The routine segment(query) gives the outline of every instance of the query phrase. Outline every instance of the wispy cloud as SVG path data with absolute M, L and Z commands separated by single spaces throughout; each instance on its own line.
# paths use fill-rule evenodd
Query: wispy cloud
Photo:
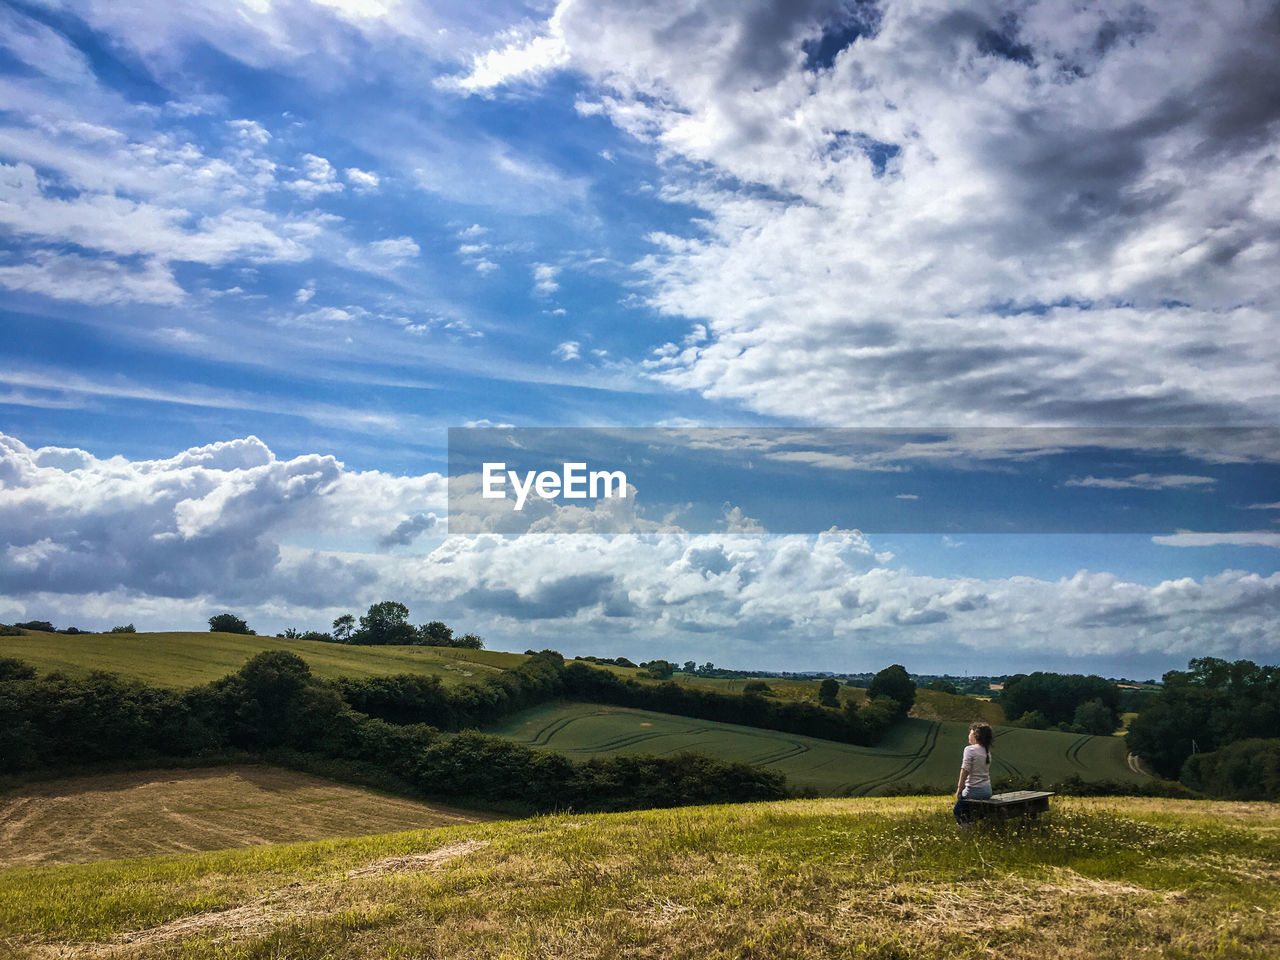
M 1131 489 L 1154 490 L 1202 488 L 1216 484 L 1216 479 L 1212 477 L 1179 474 L 1159 475 L 1141 473 L 1126 477 L 1096 477 L 1072 478 L 1065 481 L 1063 486 L 1078 487 L 1092 487 L 1110 489 Z

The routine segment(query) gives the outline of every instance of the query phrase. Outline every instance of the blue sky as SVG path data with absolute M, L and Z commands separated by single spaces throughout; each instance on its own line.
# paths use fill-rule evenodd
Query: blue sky
M 1207 15 L 1171 5 L 938 2 L 670 3 L 428 4 L 391 0 L 240 0 L 224 4 L 33 0 L 0 8 L 0 375 L 1 620 L 48 618 L 85 627 L 199 628 L 212 613 L 235 608 L 261 631 L 317 626 L 390 595 L 512 650 L 533 646 L 755 666 L 956 668 L 986 654 L 1002 665 L 1156 674 L 1205 653 L 1275 662 L 1280 651 L 1274 446 L 1263 442 L 1228 465 L 1188 450 L 1163 465 L 1080 472 L 1114 500 L 1184 496 L 1188 509 L 1152 536 L 954 537 L 857 532 L 779 537 L 729 519 L 721 530 L 660 540 L 443 538 L 448 427 L 1274 427 L 1280 410 L 1274 269 L 1280 249 L 1277 19 L 1251 3 L 1217 3 Z M 1059 486 L 1016 507 L 1055 516 L 1086 489 Z M 1223 526 L 1229 500 L 1242 523 Z

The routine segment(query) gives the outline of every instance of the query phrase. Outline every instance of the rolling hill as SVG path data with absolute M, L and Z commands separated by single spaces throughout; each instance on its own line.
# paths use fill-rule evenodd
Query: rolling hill
M 401 673 L 439 676 L 446 684 L 461 682 L 510 668 L 526 659 L 525 655 L 493 651 L 411 646 L 349 646 L 341 644 L 222 633 L 178 632 L 62 635 L 30 632 L 20 637 L 0 637 L 0 656 L 20 659 L 43 671 L 57 671 L 77 675 L 96 669 L 116 673 L 160 687 L 183 688 L 209 682 L 239 670 L 248 659 L 263 651 L 284 649 L 303 657 L 316 675 L 330 680 L 339 676 L 362 677 Z
M 597 704 L 556 703 L 543 705 L 514 715 L 489 731 L 529 746 L 541 747 L 576 758 L 624 753 L 653 753 L 664 755 L 693 751 L 773 769 L 785 774 L 793 787 L 807 788 L 827 796 L 857 796 L 878 794 L 903 781 L 942 790 L 954 787 L 968 730 L 968 723 L 910 719 L 894 728 L 886 739 L 874 747 L 862 747 L 762 729 Z M 1139 782 L 1148 778 L 1129 769 L 1122 739 L 1009 728 L 998 728 L 993 753 L 993 777 L 1039 775 L 1045 785 L 1077 773 L 1082 779 Z

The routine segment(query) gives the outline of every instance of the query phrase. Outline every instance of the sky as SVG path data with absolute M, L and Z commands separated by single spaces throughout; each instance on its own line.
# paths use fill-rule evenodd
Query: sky
M 742 668 L 861 671 L 899 662 L 915 673 L 998 674 L 1049 668 L 1145 679 L 1204 655 L 1280 663 L 1280 445 L 1280 336 L 1280 10 L 1268 3 L 727 0 L 422 3 L 401 0 L 0 0 L 0 622 L 47 618 L 60 627 L 202 630 L 213 613 L 235 611 L 261 633 L 319 628 L 386 598 L 406 602 L 416 623 L 439 618 L 499 649 L 688 660 Z M 788 447 L 789 460 L 872 484 L 866 523 L 806 494 L 812 517 L 778 527 L 772 491 L 704 469 L 696 496 L 718 508 L 709 525 L 606 533 L 449 534 L 449 429 L 644 428 L 685 431 L 891 428 L 945 438 L 973 428 L 1189 431 L 1158 456 L 1140 442 L 1073 463 L 1059 480 L 1006 496 L 989 480 L 1028 455 L 1017 444 L 986 455 L 982 481 L 942 482 L 915 456 L 876 472 L 809 448 Z M 984 501 L 1033 532 L 895 522 L 945 489 L 952 505 Z M 1177 510 L 1130 529 L 1092 515 L 1088 493 L 1137 510 L 1176 500 Z M 1201 440 L 1225 429 L 1255 428 L 1255 442 L 1225 452 Z M 1072 517 L 1058 533 L 1026 519 Z

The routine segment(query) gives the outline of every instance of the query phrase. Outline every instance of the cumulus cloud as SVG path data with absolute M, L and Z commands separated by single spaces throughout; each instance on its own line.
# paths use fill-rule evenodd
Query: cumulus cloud
M 317 592 L 329 588 L 337 596 L 374 581 L 376 571 L 359 557 L 339 558 L 316 551 L 292 549 L 289 541 L 321 529 L 338 538 L 371 542 L 387 533 L 389 512 L 408 512 L 444 503 L 444 481 L 438 474 L 401 479 L 374 472 L 350 472 L 331 456 L 307 455 L 282 462 L 256 437 L 193 448 L 161 461 L 101 460 L 79 449 L 31 448 L 8 436 L 0 438 L 0 525 L 3 529 L 3 579 L 7 592 L 96 593 L 124 590 L 146 595 L 181 598 L 209 595 L 263 601 L 284 597 L 315 605 Z M 325 580 L 313 579 L 322 568 Z
M 342 192 L 344 186 L 337 178 L 337 171 L 327 159 L 313 154 L 305 154 L 302 158 L 302 166 L 299 177 L 284 185 L 310 201 L 322 194 Z
M 376 174 L 356 168 L 347 168 L 344 173 L 348 181 L 358 193 L 368 193 L 373 191 L 380 185 L 380 178 Z
M 997 12 L 989 4 L 904 0 L 876 8 L 818 0 L 782 5 L 762 2 L 635 6 L 616 0 L 562 2 L 536 40 L 502 38 L 466 80 L 477 90 L 564 65 L 588 80 L 579 110 L 603 116 L 655 149 L 666 165 L 665 197 L 702 208 L 698 230 L 651 235 L 655 253 L 639 263 L 653 308 L 706 326 L 706 343 L 669 345 L 651 357 L 648 373 L 663 384 L 783 417 L 838 424 L 1272 422 L 1280 409 L 1272 374 L 1280 358 L 1270 322 L 1280 304 L 1269 273 L 1280 252 L 1280 190 L 1272 173 L 1280 125 L 1280 18 L 1271 6 L 1229 2 L 1205 10 L 1171 3 L 1143 9 L 1121 1 L 1070 7 L 1044 0 Z
M 554 349 L 553 353 L 563 361 L 568 361 L 575 360 L 580 358 L 580 343 L 577 341 L 563 341 Z
M 724 662 L 786 665 L 800 644 L 816 662 L 841 663 L 891 649 L 895 658 L 916 652 L 936 663 L 940 650 L 979 651 L 984 657 L 1131 656 L 1166 664 L 1197 655 L 1275 657 L 1274 620 L 1280 609 L 1280 578 L 1239 571 L 1146 584 L 1091 570 L 1061 579 L 926 577 L 898 567 L 856 530 L 778 537 L 751 531 L 746 517 L 725 515 L 741 532 L 700 535 L 454 535 L 417 548 L 420 539 L 437 533 L 445 501 L 445 480 L 437 474 L 397 478 L 377 471 L 351 471 L 334 458 L 309 454 L 282 461 L 256 437 L 211 444 L 157 460 L 103 459 L 70 447 L 31 449 L 13 437 L 0 437 L 0 609 L 13 619 L 53 608 L 105 625 L 138 608 L 169 616 L 200 624 L 211 604 L 233 604 L 259 621 L 324 624 L 336 614 L 391 596 L 443 619 L 476 623 L 484 634 L 597 650 L 602 630 L 639 655 L 677 654 L 681 635 L 698 634 L 700 649 Z M 785 651 L 776 642 L 781 630 L 792 640 Z
M 560 288 L 556 278 L 559 268 L 545 263 L 534 263 L 532 267 L 534 282 L 534 294 L 541 297 L 548 296 Z

